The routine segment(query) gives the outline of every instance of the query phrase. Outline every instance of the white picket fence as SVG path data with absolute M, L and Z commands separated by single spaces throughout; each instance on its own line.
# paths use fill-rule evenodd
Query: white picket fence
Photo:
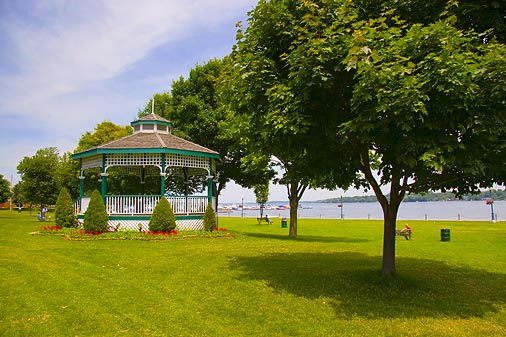
M 161 196 L 154 195 L 107 195 L 105 202 L 106 209 L 109 215 L 151 215 L 153 211 Z M 198 214 L 204 213 L 208 203 L 208 197 L 204 196 L 190 196 L 186 197 L 171 197 L 167 198 L 175 214 L 185 215 Z M 76 214 L 80 213 L 84 213 L 87 208 L 89 201 L 89 197 L 83 197 L 80 204 L 78 199 L 75 204 L 75 210 Z

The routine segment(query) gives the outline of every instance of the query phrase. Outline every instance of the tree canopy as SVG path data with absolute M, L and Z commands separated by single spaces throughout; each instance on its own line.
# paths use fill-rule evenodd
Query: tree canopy
M 26 198 L 26 202 L 39 205 L 54 205 L 59 192 L 59 189 L 56 178 L 58 170 L 59 156 L 57 148 L 53 147 L 39 149 L 34 156 L 30 157 L 26 156 L 21 160 L 17 167 L 18 172 L 21 178 L 22 197 Z
M 3 203 L 7 201 L 11 196 L 10 184 L 8 180 L 3 177 L 4 176 L 0 174 L 0 203 Z
M 266 169 L 267 164 L 254 170 L 246 171 L 243 166 L 241 160 L 245 155 L 244 148 L 240 144 L 240 137 L 236 133 L 241 131 L 229 127 L 220 92 L 220 85 L 223 74 L 224 68 L 228 67 L 228 58 L 222 59 L 213 59 L 202 65 L 197 64 L 189 73 L 186 78 L 182 76 L 172 83 L 170 92 L 166 92 L 154 95 L 154 113 L 159 115 L 171 121 L 174 125 L 173 133 L 180 137 L 219 152 L 221 160 L 217 167 L 217 196 L 232 178 L 239 184 L 246 187 L 253 187 L 256 183 L 268 180 L 273 175 Z M 139 112 L 139 117 L 144 116 L 152 112 L 153 98 Z M 177 190 L 178 182 L 167 182 Z
M 298 202 L 308 187 L 321 187 L 334 188 L 338 185 L 347 187 L 354 178 L 354 173 L 349 166 L 350 154 L 347 148 L 338 146 L 337 126 L 344 121 L 338 112 L 346 108 L 347 101 L 338 98 L 346 95 L 350 88 L 342 85 L 343 79 L 329 77 L 327 83 L 311 81 L 311 77 L 315 70 L 310 63 L 300 62 L 308 72 L 297 79 L 291 69 L 289 54 L 294 53 L 294 46 L 297 41 L 301 22 L 305 22 L 308 13 L 301 3 L 294 1 L 280 1 L 276 2 L 260 1 L 257 6 L 250 14 L 247 27 L 238 30 L 237 43 L 231 55 L 232 67 L 226 80 L 226 96 L 237 125 L 251 154 L 247 160 L 258 161 L 275 159 L 270 162 L 279 166 L 283 176 L 276 182 L 286 185 L 291 210 L 290 219 L 290 236 L 295 237 L 297 233 L 297 214 Z M 324 95 L 332 93 L 335 97 L 331 100 L 323 99 Z
M 338 185 L 344 188 L 353 174 L 355 185 L 373 189 L 384 211 L 383 273 L 388 274 L 395 272 L 395 226 L 398 208 L 406 193 L 448 189 L 458 195 L 475 192 L 496 182 L 504 183 L 504 174 L 501 168 L 504 162 L 506 97 L 505 89 L 506 63 L 504 45 L 498 42 L 503 21 L 488 24 L 481 20 L 483 14 L 463 12 L 454 0 L 443 6 L 435 1 L 302 1 L 287 0 L 274 2 L 261 0 L 250 16 L 247 29 L 239 32 L 237 45 L 232 54 L 235 72 L 230 82 L 236 96 L 232 97 L 235 113 L 246 118 L 245 129 L 252 145 L 264 153 L 271 153 L 289 165 L 296 165 L 300 181 L 311 178 L 320 186 Z M 329 161 L 334 174 L 321 176 L 324 182 L 314 179 L 316 174 L 327 171 Z M 389 199 L 381 192 L 385 187 L 390 189 Z M 470 27 L 462 27 L 465 21 L 476 23 Z M 496 38 L 484 39 L 495 32 Z M 480 33 L 470 30 L 474 26 Z

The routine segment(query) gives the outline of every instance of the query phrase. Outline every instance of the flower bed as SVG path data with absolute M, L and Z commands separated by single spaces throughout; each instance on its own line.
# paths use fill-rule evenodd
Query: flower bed
M 120 231 L 100 232 L 86 231 L 82 229 L 64 228 L 56 226 L 41 226 L 41 230 L 38 232 L 33 232 L 32 234 L 61 236 L 64 240 L 78 241 L 101 240 L 171 240 L 195 238 L 232 238 L 233 236 L 224 228 L 216 228 L 212 231 L 180 231 L 172 230 L 168 232 L 140 231 Z

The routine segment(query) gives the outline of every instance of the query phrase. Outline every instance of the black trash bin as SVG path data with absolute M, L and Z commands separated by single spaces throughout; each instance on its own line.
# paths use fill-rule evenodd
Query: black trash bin
M 448 228 L 442 228 L 441 231 L 441 241 L 450 241 L 450 229 Z
M 287 228 L 287 220 L 286 218 L 282 218 L 281 221 L 281 228 Z

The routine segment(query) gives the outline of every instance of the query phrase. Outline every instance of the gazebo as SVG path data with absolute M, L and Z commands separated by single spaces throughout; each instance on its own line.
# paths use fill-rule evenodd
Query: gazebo
M 161 197 L 165 196 L 171 205 L 176 217 L 177 229 L 203 229 L 203 215 L 210 201 L 216 211 L 216 200 L 214 184 L 216 177 L 216 161 L 220 159 L 217 152 L 183 139 L 172 134 L 173 124 L 169 121 L 155 114 L 151 114 L 132 122 L 133 134 L 87 150 L 73 154 L 72 158 L 80 161 L 80 196 L 75 204 L 75 211 L 79 219 L 83 220 L 90 198 L 84 195 L 85 191 L 85 171 L 95 172 L 98 177 L 100 191 L 109 216 L 109 226 L 124 229 L 147 229 L 150 217 L 154 208 Z M 140 178 L 141 188 L 133 195 L 113 195 L 108 192 L 107 177 L 111 171 L 116 175 Z M 182 195 L 168 190 L 166 182 L 169 177 L 180 176 L 189 185 L 189 177 L 200 177 L 206 186 L 201 191 L 207 191 L 206 195 L 188 195 L 188 191 Z M 159 181 L 159 193 L 144 194 L 144 183 L 149 176 Z

